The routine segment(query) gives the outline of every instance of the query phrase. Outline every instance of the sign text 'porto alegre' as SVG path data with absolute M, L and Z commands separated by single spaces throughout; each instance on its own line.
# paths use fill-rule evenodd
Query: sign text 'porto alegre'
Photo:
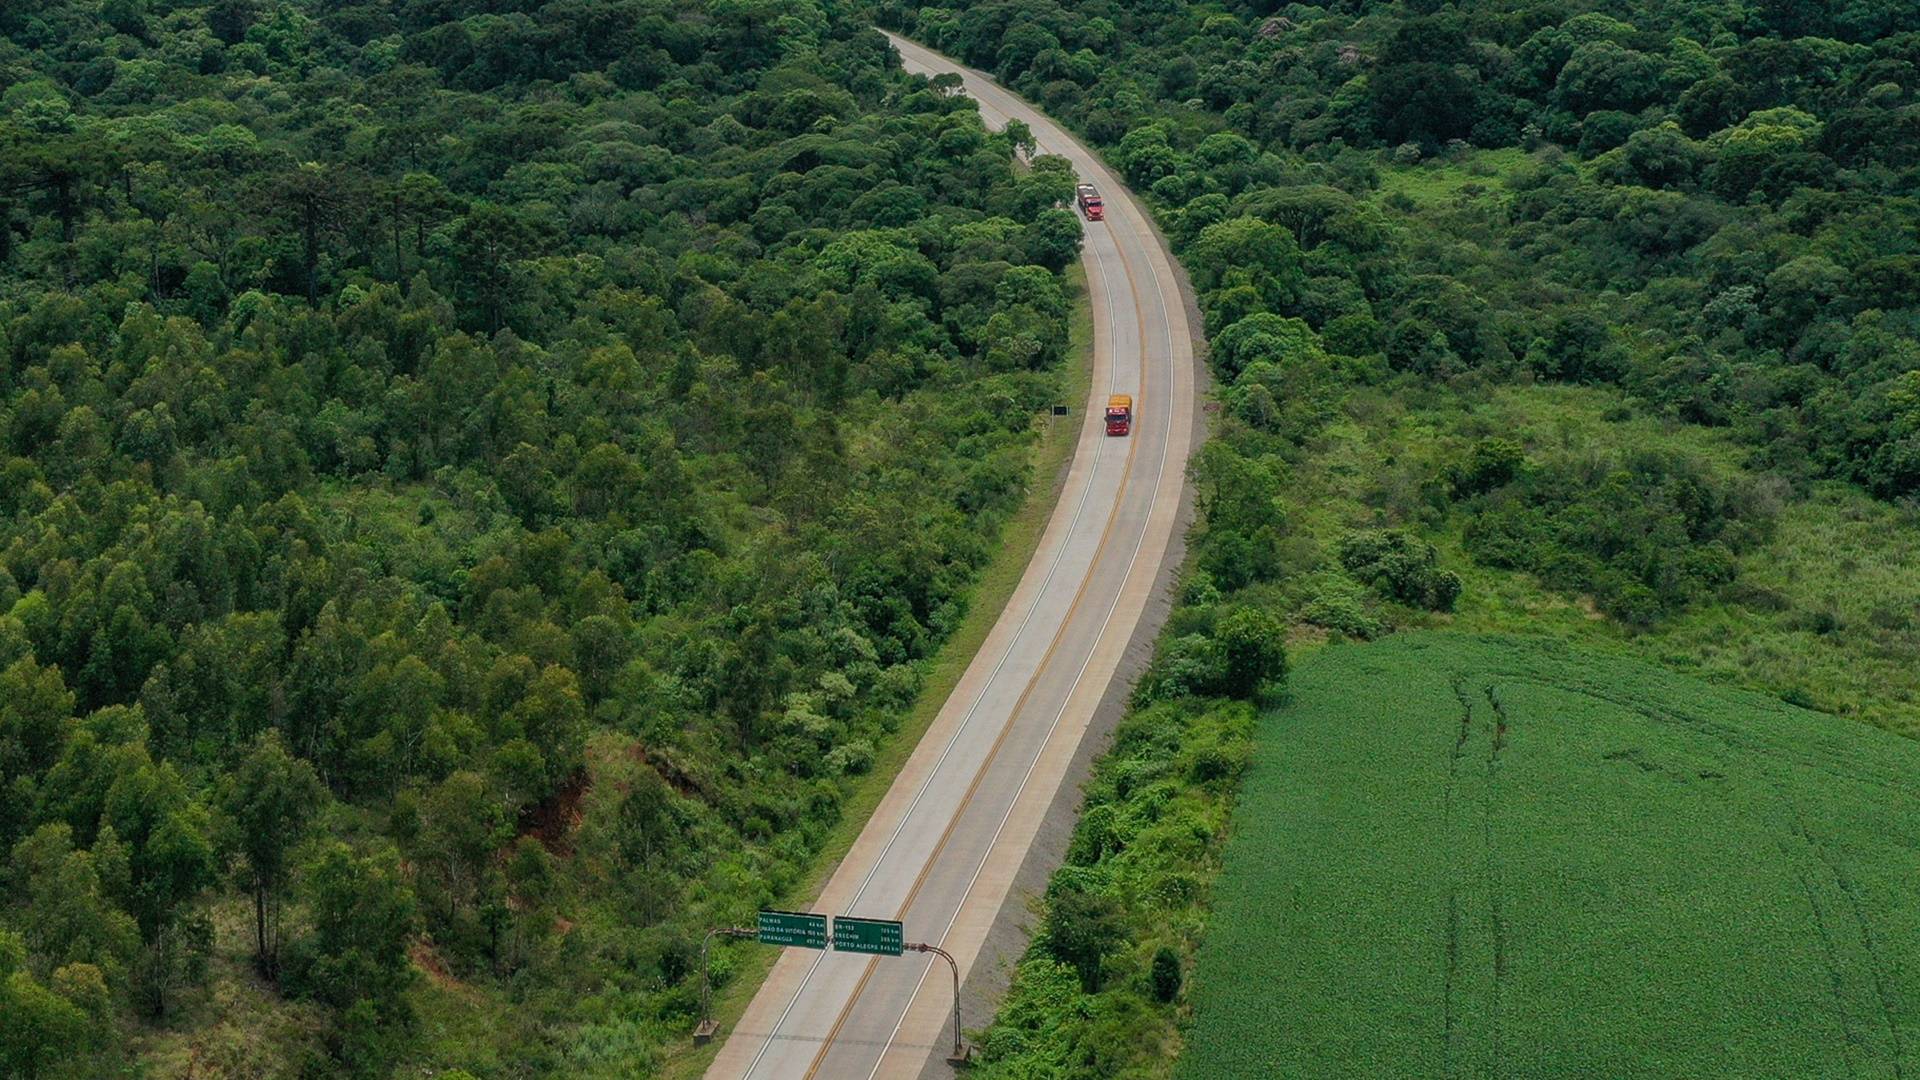
M 826 916 L 818 914 L 769 910 L 761 910 L 758 914 L 757 939 L 766 944 L 822 949 L 828 946 L 828 921 Z
M 842 951 L 899 957 L 903 951 L 903 926 L 899 921 L 836 916 L 833 921 L 833 949 Z

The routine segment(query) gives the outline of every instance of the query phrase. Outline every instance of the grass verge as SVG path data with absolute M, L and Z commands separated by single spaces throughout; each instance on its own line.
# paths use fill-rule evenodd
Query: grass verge
M 1343 534 L 1358 527 L 1410 527 L 1439 548 L 1442 564 L 1461 573 L 1466 587 L 1451 614 L 1392 611 L 1389 625 L 1567 637 L 1587 646 L 1628 650 L 1671 667 L 1911 736 L 1920 736 L 1920 666 L 1911 661 L 1920 646 L 1920 549 L 1886 541 L 1920 526 L 1920 509 L 1889 505 L 1847 485 L 1822 481 L 1798 490 L 1744 464 L 1748 453 L 1725 429 L 1708 429 L 1647 415 L 1616 389 L 1549 385 L 1411 388 L 1399 382 L 1350 392 L 1339 416 L 1321 431 L 1289 471 L 1285 497 L 1296 574 L 1278 587 L 1296 610 L 1310 604 Z M 1477 440 L 1495 435 L 1517 441 L 1534 453 L 1606 456 L 1652 450 L 1700 461 L 1710 473 L 1764 493 L 1779 504 L 1776 527 L 1765 540 L 1739 557 L 1736 582 L 1638 633 L 1602 616 L 1587 598 L 1552 591 L 1532 574 L 1479 565 L 1464 548 L 1465 515 L 1433 505 L 1426 488 L 1450 463 L 1463 460 Z

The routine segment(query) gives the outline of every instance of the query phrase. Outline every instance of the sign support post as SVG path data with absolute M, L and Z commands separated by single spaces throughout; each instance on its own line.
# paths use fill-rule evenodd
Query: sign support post
M 954 996 L 953 1001 L 954 1042 L 952 1053 L 947 1059 L 950 1064 L 959 1065 L 966 1064 L 969 1059 L 962 1037 L 960 1014 L 960 984 L 958 974 L 957 963 L 952 955 L 938 946 L 926 943 L 907 943 L 904 948 L 912 951 L 935 954 L 946 960 L 951 970 Z
M 714 928 L 709 930 L 703 938 L 700 963 L 702 977 L 701 1018 L 696 1027 L 693 1038 L 696 1045 L 703 1045 L 711 1040 L 718 1026 L 711 1013 L 711 981 L 708 957 L 711 941 L 716 936 L 735 938 L 757 938 L 758 934 L 756 930 L 740 928 Z

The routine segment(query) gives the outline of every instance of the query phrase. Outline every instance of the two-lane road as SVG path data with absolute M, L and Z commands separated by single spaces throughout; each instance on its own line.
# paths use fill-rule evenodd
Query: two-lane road
M 1055 512 L 1023 578 L 977 656 L 811 910 L 904 921 L 906 941 L 938 944 L 954 955 L 965 978 L 1010 891 L 1016 873 L 1140 621 L 1175 529 L 1193 433 L 1194 360 L 1179 279 L 1140 207 L 1092 154 L 1034 109 L 980 74 L 891 34 L 909 72 L 959 74 L 991 127 L 1016 117 L 1031 129 L 1041 152 L 1065 156 L 1105 196 L 1106 221 L 1087 224 L 1084 254 L 1095 323 L 1094 374 L 1075 457 Z M 952 980 L 944 961 L 920 954 L 888 959 L 789 948 L 777 963 L 706 1075 L 717 1080 L 912 1077 L 951 1045 Z M 1102 411 L 1112 393 L 1133 394 L 1136 420 L 1130 437 L 1106 437 Z

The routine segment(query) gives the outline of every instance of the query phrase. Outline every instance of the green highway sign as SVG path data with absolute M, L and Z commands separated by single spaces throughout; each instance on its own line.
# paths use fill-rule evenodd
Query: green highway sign
M 828 942 L 828 921 L 826 915 L 772 910 L 761 910 L 758 914 L 757 938 L 761 943 L 820 949 L 826 949 Z
M 833 921 L 833 950 L 891 956 L 900 956 L 903 951 L 903 927 L 899 921 L 836 916 Z

